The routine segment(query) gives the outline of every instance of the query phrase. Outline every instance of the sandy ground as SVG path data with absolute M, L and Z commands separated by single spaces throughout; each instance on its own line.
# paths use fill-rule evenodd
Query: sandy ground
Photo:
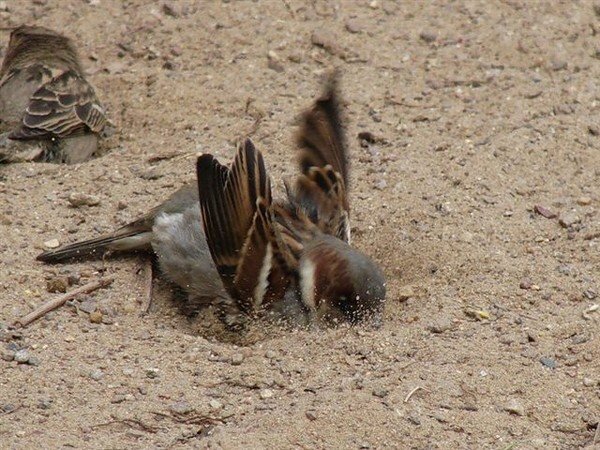
M 600 449 L 600 310 L 600 222 L 600 17 L 592 2 L 464 1 L 213 1 L 146 5 L 139 0 L 26 0 L 0 2 L 0 25 L 36 23 L 63 31 L 77 40 L 89 75 L 118 130 L 103 143 L 103 156 L 78 166 L 26 163 L 0 167 L 0 448 L 73 448 L 540 449 Z M 384 327 L 379 330 L 359 328 L 312 332 L 257 328 L 243 337 L 220 334 L 210 313 L 191 319 L 182 314 L 169 285 L 157 279 L 150 314 L 139 317 L 146 290 L 142 255 L 50 267 L 34 261 L 46 241 L 70 242 L 108 231 L 139 216 L 193 176 L 194 154 L 204 150 L 229 160 L 237 138 L 249 133 L 264 153 L 278 190 L 283 176 L 293 174 L 292 147 L 295 118 L 320 91 L 321 72 L 333 66 L 340 68 L 352 162 L 353 241 L 382 264 L 390 285 Z M 116 277 L 114 285 L 63 307 L 21 331 L 8 328 L 12 321 L 57 294 L 47 292 L 47 281 L 67 276 L 80 285 L 102 274 Z M 97 195 L 98 206 L 72 208 L 66 198 L 73 192 Z M 357 134 L 370 131 L 378 142 L 361 147 Z M 2 30 L 0 51 L 4 51 L 9 33 Z

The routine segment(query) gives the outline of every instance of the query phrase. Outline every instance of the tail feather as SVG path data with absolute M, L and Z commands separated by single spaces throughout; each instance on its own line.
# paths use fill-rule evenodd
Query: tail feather
M 123 232 L 102 236 L 101 237 L 66 245 L 56 249 L 46 251 L 38 255 L 35 259 L 48 263 L 55 263 L 74 258 L 78 259 L 97 255 L 109 251 L 117 251 L 115 252 L 142 250 L 149 250 L 152 236 L 152 231 L 128 230 L 124 230 Z

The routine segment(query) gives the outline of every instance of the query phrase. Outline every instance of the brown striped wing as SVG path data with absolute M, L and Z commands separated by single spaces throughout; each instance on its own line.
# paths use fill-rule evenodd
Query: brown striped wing
M 83 77 L 73 70 L 68 70 L 44 84 L 33 94 L 23 117 L 22 126 L 10 135 L 10 139 L 34 139 L 56 137 L 62 138 L 91 131 L 97 133 L 101 132 L 107 120 L 103 109 L 99 103 L 92 87 Z
M 230 169 L 223 166 L 211 155 L 203 155 L 198 158 L 197 167 L 199 194 L 205 233 L 211 254 L 226 288 L 232 297 L 238 300 L 246 311 L 261 305 L 269 288 L 269 280 L 278 270 L 277 246 L 273 237 L 274 233 L 270 208 L 272 203 L 270 180 L 267 173 L 262 155 L 254 146 L 250 140 L 246 140 L 239 148 Z
M 338 97 L 335 76 L 329 80 L 325 93 L 302 117 L 301 126 L 297 136 L 297 144 L 299 148 L 299 162 L 301 173 L 297 178 L 294 187 L 287 190 L 291 201 L 307 214 L 311 221 L 317 225 L 322 231 L 347 241 L 349 240 L 349 206 L 347 193 L 349 166 L 346 143 L 340 117 Z

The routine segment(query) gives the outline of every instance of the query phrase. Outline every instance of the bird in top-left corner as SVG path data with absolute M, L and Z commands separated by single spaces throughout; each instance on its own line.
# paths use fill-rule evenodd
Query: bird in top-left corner
M 108 121 L 104 109 L 98 99 L 94 89 L 86 79 L 80 59 L 72 40 L 50 29 L 38 26 L 21 25 L 11 31 L 9 42 L 0 71 L 0 162 L 31 160 L 72 164 L 86 161 L 97 151 L 99 136 Z M 35 144 L 32 149 L 27 150 L 26 143 Z

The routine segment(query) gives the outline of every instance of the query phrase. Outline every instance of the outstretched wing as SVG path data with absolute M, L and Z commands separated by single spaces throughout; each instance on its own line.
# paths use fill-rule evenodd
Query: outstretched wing
M 201 155 L 197 161 L 197 170 L 199 194 L 203 223 L 208 245 L 215 264 L 223 282 L 230 295 L 238 300 L 244 309 L 249 310 L 262 304 L 270 284 L 270 280 L 278 270 L 278 263 L 274 255 L 277 250 L 274 245 L 272 219 L 270 207 L 272 202 L 270 182 L 261 153 L 257 151 L 250 140 L 246 140 L 239 148 L 230 169 L 223 166 L 211 155 Z
M 349 206 L 347 194 L 349 163 L 345 138 L 341 123 L 337 90 L 335 76 L 328 81 L 324 95 L 307 111 L 303 115 L 300 129 L 297 136 L 297 142 L 299 149 L 299 163 L 301 172 L 292 188 L 288 190 L 288 195 L 293 203 L 305 212 L 312 222 L 316 224 L 322 231 L 349 242 Z
M 83 77 L 73 70 L 68 70 L 44 84 L 32 95 L 22 120 L 22 126 L 10 135 L 10 139 L 34 139 L 56 137 L 62 138 L 90 131 L 98 133 L 103 129 L 106 122 L 106 117 L 103 109 L 99 103 L 92 87 Z

